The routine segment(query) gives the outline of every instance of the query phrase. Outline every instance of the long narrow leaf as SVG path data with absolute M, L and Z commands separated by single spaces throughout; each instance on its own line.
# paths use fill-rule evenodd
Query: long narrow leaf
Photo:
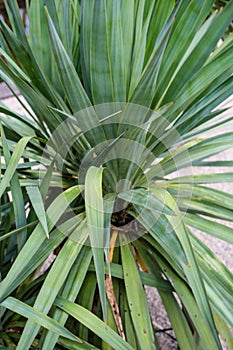
M 77 304 L 67 301 L 62 298 L 57 298 L 56 305 L 75 318 L 91 330 L 107 343 L 111 345 L 114 348 L 121 350 L 132 350 L 133 348 L 126 342 L 116 333 L 102 321 L 89 311 L 85 309 L 81 306 Z
M 40 224 L 38 224 L 17 257 L 6 277 L 0 284 L 0 300 L 9 295 L 9 293 L 17 287 L 20 282 L 20 275 L 24 273 L 24 269 L 31 260 L 36 255 L 44 241 L 46 240 L 46 236 L 44 234 L 44 230 L 42 230 Z M 60 217 L 65 211 L 69 205 L 80 193 L 80 186 L 75 186 L 70 188 L 63 193 L 59 195 L 49 207 L 47 211 L 48 222 L 48 226 L 49 232 L 53 228 L 57 221 Z
M 157 276 L 156 275 L 156 279 L 150 274 L 146 273 L 142 271 L 139 271 L 140 277 L 142 284 L 164 290 L 165 291 L 172 291 L 172 287 L 169 282 L 164 280 Z M 111 263 L 110 266 L 110 272 L 112 277 L 115 277 L 119 279 L 123 279 L 124 277 L 123 269 L 121 265 L 119 264 Z M 90 272 L 91 271 L 95 271 L 95 268 L 93 263 L 91 263 L 89 267 Z M 105 263 L 105 271 L 106 275 L 109 272 L 108 267 Z
M 173 328 L 176 335 L 177 340 L 181 349 L 186 350 L 190 349 L 194 350 L 196 348 L 195 346 L 194 339 L 191 332 L 188 322 L 183 313 L 179 305 L 172 292 L 165 291 L 159 290 L 160 295 L 167 312 Z M 137 251 L 139 250 L 147 266 L 150 271 L 156 278 L 158 273 L 159 267 L 147 252 L 150 248 L 150 246 L 145 246 L 140 242 L 136 242 Z
M 182 279 L 181 279 L 177 273 L 173 271 L 172 266 L 168 264 L 158 255 L 156 259 L 159 264 L 167 276 L 173 280 L 174 288 L 186 310 L 187 310 L 190 318 L 194 326 L 197 331 L 198 335 L 200 335 L 200 345 L 202 348 L 210 350 L 215 349 L 221 349 L 221 346 L 218 347 L 208 326 L 202 316 L 200 308 L 196 301 L 194 296 L 187 283 Z
M 16 226 L 17 229 L 24 227 L 26 224 L 26 216 L 24 204 L 24 199 L 22 190 L 20 186 L 18 175 L 16 171 L 12 176 L 10 183 L 11 192 L 12 196 L 14 210 Z M 3 153 L 5 158 L 5 162 L 8 170 L 8 167 L 12 166 L 10 163 L 11 159 L 11 155 L 8 146 L 3 127 L 1 129 L 1 136 L 3 148 Z M 17 236 L 18 251 L 19 250 L 20 251 L 25 242 L 26 238 L 27 231 L 23 228 Z
M 137 337 L 141 349 L 156 349 L 157 347 L 156 341 L 153 334 L 152 326 L 148 310 L 145 292 L 143 288 L 139 273 L 131 250 L 129 245 L 121 245 L 122 262 L 124 274 L 125 285 L 127 297 L 132 319 Z
M 70 238 L 65 244 L 53 265 L 38 295 L 34 305 L 34 308 L 46 314 L 49 310 L 58 294 L 70 270 L 82 247 L 81 243 L 85 243 L 87 231 L 85 223 L 81 224 L 75 229 Z M 24 350 L 29 349 L 34 338 L 39 330 L 39 326 L 34 323 L 33 320 L 29 320 L 24 328 L 22 335 L 18 344 L 18 349 Z M 55 283 L 51 284 L 51 276 L 54 282 Z M 79 238 L 80 243 L 75 242 Z M 64 258 L 66 262 L 64 267 Z
M 91 104 L 89 99 L 82 85 L 78 75 L 73 64 L 64 47 L 57 33 L 53 23 L 47 11 L 49 30 L 51 39 L 51 43 L 55 57 L 57 63 L 58 69 L 63 86 L 68 98 L 69 102 L 74 113 L 79 112 L 78 111 L 90 106 Z
M 106 319 L 106 299 L 104 283 L 104 207 L 102 193 L 102 178 L 103 168 L 90 167 L 87 172 L 85 182 L 85 201 L 87 221 L 90 236 L 90 240 L 93 253 L 94 260 L 99 289 L 102 308 L 103 309 L 104 319 Z
M 31 187 L 27 187 L 27 192 L 31 201 L 32 205 L 41 224 L 44 230 L 47 237 L 48 238 L 49 238 L 47 221 L 46 214 L 44 206 L 44 203 L 40 192 L 38 188 L 39 187 L 35 187 L 29 186 Z
M 166 202 L 170 204 L 174 211 L 176 212 L 177 216 L 171 217 L 169 215 L 168 219 L 176 232 L 182 245 L 188 260 L 188 264 L 183 264 L 183 268 L 189 282 L 201 311 L 202 315 L 210 329 L 213 337 L 215 339 L 216 349 L 220 347 L 220 344 L 213 318 L 208 299 L 201 274 L 195 256 L 187 231 L 181 220 L 180 214 L 178 209 L 173 198 L 168 194 L 166 198 Z
M 54 320 L 47 316 L 41 312 L 18 300 L 12 297 L 10 297 L 6 299 L 1 303 L 1 307 L 5 307 L 13 311 L 18 313 L 27 318 L 33 320 L 33 321 L 38 323 L 39 326 L 43 325 L 42 326 L 52 331 L 57 334 L 66 338 L 72 340 L 79 342 L 81 342 L 81 340 L 79 339 L 69 331 Z
M 119 193 L 118 197 L 129 202 L 146 209 L 161 213 L 162 212 L 166 214 L 171 215 L 173 214 L 173 211 L 160 200 L 150 193 L 145 190 L 141 189 L 133 189 L 135 190 L 130 190 L 123 192 Z
M 72 302 L 75 300 L 80 289 L 83 284 L 92 256 L 90 248 L 85 245 L 82 249 L 73 266 L 68 277 L 68 284 L 67 282 L 63 290 L 60 296 Z M 50 347 L 53 348 L 58 340 L 58 336 L 52 332 L 48 332 L 45 337 L 43 341 L 43 345 L 42 350 L 46 350 Z M 67 313 L 66 313 L 61 310 L 57 308 L 53 315 L 53 319 L 57 320 L 60 325 L 64 325 L 68 317 Z
M 194 228 L 218 238 L 230 243 L 233 244 L 233 230 L 232 228 L 219 223 L 208 219 L 198 215 L 190 214 L 186 214 L 184 218 L 184 222 L 188 225 Z
M 23 137 L 18 143 L 9 161 L 8 166 L 5 173 L 3 178 L 0 184 L 0 198 L 4 192 L 9 184 L 15 172 L 18 165 L 20 159 L 23 154 L 24 151 L 26 146 L 28 143 L 32 138 L 33 137 Z

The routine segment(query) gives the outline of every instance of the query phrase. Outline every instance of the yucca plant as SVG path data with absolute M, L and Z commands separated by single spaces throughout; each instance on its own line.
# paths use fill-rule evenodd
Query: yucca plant
M 1 304 L 0 349 L 158 349 L 157 332 L 151 320 L 144 286 L 157 288 L 168 315 L 180 349 L 222 349 L 219 336 L 225 340 L 229 349 L 233 348 L 233 342 L 230 329 L 233 325 L 232 312 L 232 274 L 214 254 L 192 233 L 195 228 L 232 244 L 232 229 L 221 221 L 213 222 L 217 219 L 233 222 L 233 195 L 208 187 L 208 183 L 233 182 L 233 172 L 215 173 L 214 166 L 233 166 L 232 162 L 207 160 L 211 156 L 232 147 L 232 132 L 222 133 L 217 136 L 203 137 L 205 133 L 230 122 L 232 118 L 222 120 L 216 107 L 233 93 L 232 36 L 228 36 L 221 46 L 217 45 L 233 17 L 233 1 L 229 1 L 223 10 L 212 13 L 213 0 L 158 1 L 154 0 L 31 0 L 27 5 L 29 24 L 28 33 L 25 33 L 16 0 L 5 1 L 11 26 L 1 22 L 0 76 L 7 84 L 14 83 L 28 104 L 16 95 L 25 109 L 25 116 L 15 113 L 1 103 L 0 109 L 1 133 L 1 184 L 0 250 L 1 268 L 0 298 Z M 192 174 L 191 166 L 202 167 L 213 166 L 212 174 Z M 52 254 L 55 261 L 45 266 L 44 262 Z

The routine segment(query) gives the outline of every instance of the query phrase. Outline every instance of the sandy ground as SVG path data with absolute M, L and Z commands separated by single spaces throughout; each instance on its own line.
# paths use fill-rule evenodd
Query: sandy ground
M 203 233 L 196 232 L 199 238 L 203 240 L 225 264 L 233 273 L 233 247 L 228 243 L 221 241 L 221 240 Z M 156 290 L 151 288 L 147 288 L 147 295 L 151 311 L 152 319 L 156 329 L 168 329 L 171 327 L 169 321 L 166 316 L 166 312 L 164 309 L 159 296 Z M 8 89 L 2 84 L 0 84 L 0 100 L 14 111 L 23 114 L 22 107 L 14 97 L 12 97 Z M 172 331 L 169 330 L 165 332 L 158 331 L 159 345 L 161 350 L 172 350 L 178 348 Z M 220 118 L 222 119 L 228 117 L 233 116 L 233 98 L 229 98 L 224 104 L 223 107 L 231 107 L 228 111 L 223 113 Z M 229 160 L 233 160 L 233 148 L 213 157 L 213 159 Z M 213 185 L 216 188 L 233 194 L 233 185 L 229 183 Z M 232 132 L 232 142 L 233 140 L 233 124 L 226 126 L 220 130 L 213 132 L 216 134 L 223 131 L 228 132 Z M 228 168 L 214 168 L 215 172 L 231 171 Z M 207 167 L 201 169 L 201 172 L 210 173 L 214 170 Z M 200 172 L 200 168 L 192 168 L 193 173 Z M 224 349 L 227 349 L 224 344 L 223 343 Z

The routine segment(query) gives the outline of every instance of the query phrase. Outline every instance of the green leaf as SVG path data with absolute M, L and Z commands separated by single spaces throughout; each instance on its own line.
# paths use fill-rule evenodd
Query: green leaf
M 145 292 L 143 288 L 141 279 L 138 270 L 136 263 L 131 250 L 130 245 L 126 244 L 124 246 L 124 241 L 122 241 L 121 250 L 122 261 L 127 298 L 136 335 L 141 349 L 156 349 L 157 345 L 154 336 L 147 303 Z
M 138 215 L 132 212 L 131 215 L 136 219 L 145 227 L 146 231 L 150 232 L 151 237 L 157 242 L 159 251 L 169 259 L 174 266 L 180 267 L 181 261 L 186 262 L 187 264 L 187 259 L 181 244 L 177 236 L 169 223 L 168 219 L 164 215 L 160 215 L 155 217 L 154 213 L 150 210 L 144 209 L 143 215 Z M 141 209 L 139 207 L 138 212 L 140 213 Z M 137 209 L 137 206 L 134 207 Z
M 126 86 L 126 100 L 128 100 L 128 96 L 130 80 L 131 78 L 131 62 L 132 58 L 133 42 L 134 33 L 135 21 L 135 7 L 136 5 L 134 0 L 122 0 L 121 22 L 122 31 L 123 35 L 124 55 L 124 59 Z
M 65 338 L 59 337 L 57 343 L 63 346 L 67 349 L 70 350 L 98 350 L 100 349 L 90 344 L 84 343 L 81 344 L 67 339 Z
M 131 89 L 130 102 L 143 105 L 147 107 L 150 107 L 156 92 L 157 79 L 160 67 L 166 47 L 171 31 L 171 27 L 174 15 L 175 16 L 176 8 L 168 20 L 157 39 L 156 43 L 155 43 L 153 51 L 148 61 L 146 66 L 140 75 L 133 89 Z M 141 44 L 140 47 L 140 52 L 137 53 L 141 59 L 142 54 L 141 51 Z M 135 74 L 133 70 L 132 75 Z
M 124 329 L 127 341 L 134 349 L 139 349 L 139 345 L 137 339 L 136 331 L 135 330 L 130 312 L 130 310 L 128 302 L 125 288 L 123 284 L 120 284 L 119 288 L 120 298 L 120 311 L 122 319 L 122 321 L 124 325 Z
M 30 46 L 37 61 L 39 66 L 43 71 L 46 77 L 51 81 L 58 91 L 61 91 L 60 83 L 57 70 L 55 60 L 52 51 L 49 38 L 49 34 L 46 17 L 44 9 L 44 3 L 40 1 L 31 1 L 30 6 L 27 11 L 29 20 L 29 25 L 28 32 L 29 30 L 28 38 Z M 56 12 L 53 17 L 55 22 Z M 36 35 L 32 34 L 36 32 Z
M 18 176 L 16 172 L 11 174 L 8 172 L 10 179 L 10 186 L 12 197 L 14 212 L 15 216 L 16 228 L 18 229 L 26 226 L 26 217 L 23 194 L 20 185 Z M 0 189 L 9 168 L 14 167 L 16 165 L 11 163 L 11 158 L 12 160 L 11 156 L 8 145 L 5 135 L 3 127 L 1 127 L 1 135 L 3 150 L 5 161 L 7 168 L 5 172 L 4 177 L 1 181 Z M 21 249 L 25 242 L 27 233 L 27 231 L 23 228 L 17 236 L 18 252 Z M 21 148 L 20 147 L 19 143 L 17 147 Z M 22 147 L 25 148 L 24 144 Z M 15 162 L 18 160 L 16 158 Z
M 175 78 L 177 71 L 177 67 L 182 59 L 194 37 L 197 31 L 207 16 L 212 4 L 212 0 L 203 1 L 199 0 L 195 1 L 183 0 L 181 2 L 175 18 L 175 22 L 173 26 L 172 34 L 167 47 L 163 61 L 161 66 L 161 70 L 159 76 L 159 83 L 157 95 L 157 101 L 161 95 L 165 95 L 165 94 L 170 84 L 174 81 L 176 82 Z M 190 67 L 185 65 L 186 69 Z M 186 80 L 182 80 L 183 82 Z
M 145 2 L 147 1 L 143 0 L 135 3 L 135 8 L 134 31 L 134 39 L 132 57 L 130 82 L 129 97 L 132 96 L 134 90 L 137 84 L 141 77 L 144 66 L 144 64 L 146 49 L 147 34 L 150 21 L 154 5 L 154 1 L 150 2 Z M 146 13 L 146 5 L 149 5 L 149 9 L 148 13 Z M 145 16 L 145 21 L 144 19 Z
M 46 214 L 44 206 L 44 202 L 42 198 L 41 194 L 38 188 L 39 187 L 31 186 L 26 188 L 31 202 L 37 216 L 42 226 L 47 237 L 48 239 L 49 237 L 48 228 Z
M 172 184 L 168 186 L 168 190 L 173 196 L 175 198 L 178 205 L 181 209 L 193 213 L 197 213 L 213 217 L 227 220 L 232 221 L 233 200 L 233 196 L 231 194 L 207 187 L 187 184 L 177 185 L 179 184 Z
M 48 21 L 49 30 L 51 41 L 51 45 L 53 49 L 55 60 L 57 64 L 58 69 L 60 78 L 65 92 L 73 112 L 74 113 L 78 112 L 78 111 L 91 106 L 91 103 L 82 85 L 78 75 L 73 64 L 64 47 L 57 33 L 53 23 L 50 16 L 46 10 Z
M 125 63 L 123 35 L 124 35 L 122 28 L 122 4 L 118 1 L 107 1 L 106 15 L 106 20 L 107 26 L 106 30 L 107 46 L 107 52 L 110 65 L 110 78 L 112 82 L 113 92 L 113 101 L 118 102 L 126 101 L 126 86 L 127 82 L 126 80 Z
M 15 132 L 22 137 L 23 136 L 30 136 L 35 137 L 35 131 L 38 130 L 38 126 L 33 120 L 25 118 L 25 117 L 11 111 L 8 107 L 1 103 L 0 104 L 0 111 L 3 115 L 2 117 L 0 114 L 0 120 L 4 126 L 5 124 L 8 129 L 12 129 Z
M 225 225 L 219 223 L 200 216 L 199 215 L 189 214 L 186 213 L 185 218 L 184 216 L 184 221 L 186 224 L 199 230 L 206 233 L 230 243 L 233 244 L 233 229 Z
M 173 106 L 169 112 L 167 116 L 170 120 L 175 120 L 180 113 L 180 120 L 183 120 L 182 112 L 188 107 L 187 113 L 184 113 L 184 120 L 191 111 L 195 113 L 195 106 L 198 112 L 198 108 L 208 106 L 209 103 L 212 102 L 212 110 L 215 97 L 217 102 L 219 92 L 218 90 L 224 89 L 224 85 L 232 85 L 231 79 L 232 69 L 231 61 L 229 56 L 232 49 L 232 45 L 228 50 L 224 51 L 218 59 L 214 59 L 207 63 L 198 73 L 188 80 L 187 84 L 180 90 L 178 95 Z M 227 91 L 228 93 L 232 90 L 227 87 Z M 191 105 L 188 104 L 192 101 Z M 179 125 L 179 119 L 177 124 Z M 177 129 L 180 131 L 182 129 Z
M 182 89 L 186 89 L 189 84 L 189 79 L 200 69 L 215 47 L 219 39 L 232 19 L 233 15 L 233 11 L 232 2 L 230 1 L 223 11 L 218 14 L 208 30 L 195 47 L 185 62 L 185 64 L 179 71 L 174 82 L 170 87 L 166 95 L 165 103 L 172 99 L 178 90 Z M 187 85 L 184 87 L 184 81 L 187 81 Z M 213 1 L 205 1 L 205 3 L 209 3 Z M 196 15 L 192 17 L 196 20 Z M 203 13 L 201 9 L 199 13 Z M 196 4 L 200 1 L 195 1 Z M 204 7 L 202 3 L 202 8 Z M 198 60 L 195 58 L 198 57 Z M 219 63 L 221 62 L 219 59 Z
M 0 52 L 1 56 L 3 56 L 10 65 L 14 71 L 18 74 L 19 77 L 23 79 L 27 82 L 29 83 L 31 82 L 29 78 L 24 72 L 15 62 L 2 48 L 0 48 Z
M 157 1 L 155 5 L 154 10 L 150 24 L 148 31 L 147 38 L 147 42 L 146 55 L 147 55 L 146 60 L 147 62 L 154 48 L 155 42 L 164 25 L 172 11 L 175 3 L 175 1 L 170 1 L 164 6 L 163 2 Z
M 11 20 L 11 22 L 14 32 L 17 33 L 18 37 L 27 49 L 28 48 L 28 44 L 26 35 L 22 20 L 20 12 L 19 7 L 16 0 L 13 0 L 10 2 L 5 1 L 4 0 L 8 15 Z
M 224 320 L 231 326 L 233 325 L 231 314 L 230 310 L 233 303 L 232 291 L 233 285 L 233 275 L 225 266 L 206 245 L 201 242 L 198 238 L 191 234 L 191 240 L 193 244 L 200 268 L 207 286 L 207 290 L 211 304 L 219 313 Z
M 93 254 L 100 295 L 100 298 L 104 316 L 104 319 L 106 319 L 106 299 L 104 281 L 104 239 L 104 207 L 102 193 L 102 178 L 103 168 L 98 168 L 93 166 L 88 169 L 86 174 L 85 183 L 85 202 L 87 222 L 90 237 L 90 241 Z
M 14 290 L 23 279 L 25 271 L 23 270 L 29 267 L 29 269 L 33 267 L 33 261 L 39 253 L 40 249 L 46 239 L 48 246 L 51 240 L 47 240 L 43 230 L 40 224 L 38 224 L 28 239 L 21 251 L 18 255 L 14 263 L 8 273 L 6 277 L 0 284 L 0 300 L 8 296 L 10 292 Z M 48 226 L 49 233 L 50 232 L 61 216 L 65 212 L 67 208 L 74 199 L 79 195 L 81 190 L 80 186 L 74 186 L 59 195 L 52 203 L 47 210 Z M 74 222 L 72 225 L 68 222 L 63 229 L 65 231 L 61 231 L 61 235 L 64 235 L 64 232 L 70 233 L 70 230 L 73 229 L 73 225 L 77 223 L 77 218 L 74 218 Z M 48 254 L 52 251 L 50 250 Z M 30 268 L 30 263 L 32 265 Z M 59 228 L 62 230 L 62 227 Z
M 233 210 L 233 195 L 229 193 L 225 192 L 205 186 L 201 186 L 195 185 L 191 186 L 188 184 L 183 184 L 180 186 L 177 184 L 172 184 L 168 186 L 168 190 L 172 193 L 174 197 L 177 195 L 177 197 L 183 198 L 187 199 L 190 198 L 190 194 L 192 196 L 194 201 L 199 202 L 206 204 L 211 204 L 231 210 Z
M 177 294 L 185 308 L 194 326 L 197 331 L 197 335 L 199 339 L 200 345 L 201 348 L 210 350 L 215 349 L 221 349 L 221 347 L 216 347 L 216 343 L 211 332 L 202 315 L 201 310 L 187 282 L 182 278 L 173 270 L 172 266 L 165 262 L 165 260 L 158 255 L 156 257 L 156 261 L 162 268 L 164 273 L 167 277 L 173 281 L 174 290 L 175 290 Z
M 34 304 L 35 309 L 47 314 L 59 292 L 69 273 L 79 253 L 82 248 L 82 245 L 85 241 L 87 237 L 87 230 L 86 223 L 84 222 L 79 223 L 78 219 L 77 221 L 78 227 L 74 229 L 70 237 L 66 242 L 52 266 L 42 286 Z M 29 348 L 34 338 L 39 330 L 39 326 L 34 323 L 33 320 L 29 320 L 24 328 L 22 335 L 18 344 L 18 348 L 23 350 Z M 64 261 L 67 263 L 64 266 Z
M 175 151 L 170 151 L 168 155 L 162 159 L 159 163 L 152 166 L 147 173 L 147 179 L 152 179 L 158 176 L 162 177 L 169 174 L 173 172 L 192 165 L 195 165 L 195 162 L 202 160 L 232 147 L 231 133 L 228 132 L 223 134 L 207 138 L 202 140 L 198 139 L 193 139 L 186 143 L 182 143 Z M 175 129 L 171 128 L 170 131 L 172 132 L 167 134 L 163 139 L 162 137 L 160 141 L 168 147 L 174 142 L 176 142 L 178 137 L 181 143 L 180 137 Z M 203 165 L 206 163 L 202 163 Z M 216 165 L 219 163 L 215 163 Z
M 146 273 L 142 271 L 139 271 L 140 277 L 142 284 L 164 290 L 165 291 L 172 291 L 172 287 L 169 282 L 164 280 L 157 276 L 156 275 L 156 280 L 153 275 Z M 112 277 L 115 277 L 119 279 L 123 279 L 124 278 L 123 269 L 121 265 L 113 263 L 111 263 L 110 266 L 110 273 Z M 89 271 L 95 271 L 95 269 L 94 264 L 91 263 L 89 267 Z M 107 264 L 105 264 L 105 273 L 108 274 L 109 270 L 109 268 Z
M 199 133 L 200 135 L 207 131 L 216 129 L 225 123 L 227 121 L 220 121 L 218 124 L 216 123 L 218 119 L 216 117 L 215 125 L 213 125 L 215 116 L 221 114 L 219 110 L 212 112 L 223 101 L 231 95 L 231 89 L 233 77 L 228 78 L 228 72 L 225 72 L 220 80 L 220 77 L 216 78 L 208 87 L 208 93 L 202 93 L 195 102 L 191 104 L 191 106 L 184 111 L 176 122 L 175 126 L 180 133 L 184 134 L 194 129 L 194 131 L 188 137 L 193 137 Z M 213 77 L 213 75 L 217 72 L 213 72 L 208 68 L 209 72 L 208 74 Z M 226 64 L 228 63 L 221 60 L 222 64 Z M 215 63 L 212 63 L 213 67 L 211 68 L 214 70 Z M 206 84 L 206 77 L 203 79 Z M 213 120 L 211 124 L 210 123 L 211 120 Z
M 161 212 L 172 216 L 173 212 L 169 207 L 164 204 L 164 202 L 157 198 L 156 197 L 154 193 L 153 194 L 143 189 L 134 189 L 123 192 L 119 193 L 118 196 L 120 198 L 127 201 L 127 202 L 132 203 L 142 208 L 142 213 L 144 208 L 157 212 L 161 213 Z
M 111 74 L 111 70 L 109 52 L 109 45 L 107 29 L 107 22 L 106 18 L 107 14 L 107 4 L 105 0 L 100 0 L 97 2 L 87 1 L 82 11 L 87 11 L 91 14 L 88 15 L 89 23 L 86 21 L 85 36 L 88 32 L 88 37 L 89 43 L 85 44 L 85 50 L 89 50 L 89 52 L 86 51 L 85 59 L 88 55 L 87 65 L 89 62 L 90 80 L 90 87 L 93 103 L 96 104 L 107 102 L 112 102 L 114 99 L 113 84 Z
M 180 349 L 189 350 L 187 349 L 194 350 L 196 349 L 196 345 L 193 338 L 192 339 L 192 334 L 187 321 L 184 315 L 181 310 L 179 305 L 175 297 L 172 293 L 168 294 L 169 293 L 160 292 L 160 294 L 163 304 L 167 311 L 171 324 L 176 336 L 176 338 L 179 344 Z
M 217 204 L 217 205 L 210 202 L 209 203 L 207 202 L 203 203 L 199 201 L 195 201 L 195 199 L 190 200 L 188 199 L 178 198 L 176 201 L 181 211 L 182 211 L 194 214 L 198 214 L 213 218 L 216 218 L 224 220 L 231 221 L 233 220 L 232 215 L 232 211 Z
M 14 175 L 20 159 L 22 156 L 26 146 L 27 146 L 28 142 L 33 138 L 31 137 L 25 137 L 21 139 L 16 146 L 14 151 L 9 162 L 3 178 L 1 181 L 0 186 L 0 198 L 8 186 L 11 180 Z
M 231 332 L 226 324 L 219 315 L 215 312 L 214 311 L 214 316 L 215 322 L 217 326 L 218 330 L 221 335 L 223 340 L 226 341 L 226 346 L 227 344 L 229 350 L 230 349 L 233 347 L 233 337 Z
M 90 248 L 84 245 L 78 256 L 70 271 L 70 272 L 66 283 L 60 296 L 72 302 L 75 300 L 84 282 L 86 275 L 90 262 L 92 255 Z M 48 347 L 53 348 L 58 340 L 58 336 L 52 332 L 48 332 L 45 337 L 43 341 L 43 345 L 42 350 L 48 349 Z M 65 326 L 64 325 L 68 317 L 68 314 L 57 308 L 53 314 L 53 318 L 61 325 Z
M 165 307 L 169 318 L 173 328 L 178 342 L 181 349 L 190 349 L 195 350 L 196 348 L 193 336 L 192 335 L 189 324 L 181 308 L 172 291 L 165 291 L 158 289 L 159 293 L 162 299 L 164 307 Z M 151 256 L 147 252 L 152 248 L 144 243 L 142 246 L 142 242 L 137 241 L 136 244 L 137 251 L 139 251 L 146 265 L 150 272 L 157 280 L 159 272 L 159 266 Z
M 185 253 L 188 260 L 187 264 L 182 263 L 182 267 L 189 282 L 193 292 L 201 311 L 202 315 L 208 326 L 215 341 L 215 347 L 216 349 L 220 347 L 220 344 L 213 318 L 208 299 L 199 267 L 196 260 L 195 254 L 191 245 L 187 230 L 182 221 L 182 218 L 178 208 L 172 196 L 168 192 L 165 198 L 165 202 L 173 209 L 177 216 L 168 216 L 168 219 L 171 224 L 181 243 Z M 165 195 L 161 193 L 161 195 Z
M 2 240 L 6 239 L 15 234 L 17 234 L 22 231 L 23 231 L 28 228 L 30 228 L 30 227 L 35 225 L 36 223 L 37 225 L 37 221 L 33 221 L 35 222 L 32 222 L 24 226 L 17 229 L 11 231 L 3 235 L 1 235 L 0 240 L 0 241 L 4 241 Z
M 223 183 L 229 183 L 233 182 L 233 172 L 225 172 L 223 173 L 215 173 L 203 174 L 183 176 L 166 180 L 166 184 L 174 183 L 175 184 L 204 184 Z
M 41 325 L 46 328 L 59 335 L 71 340 L 73 340 L 77 342 L 81 342 L 81 340 L 57 322 L 44 314 L 41 312 L 22 302 L 12 297 L 8 297 L 8 298 L 4 300 L 1 304 L 2 307 L 5 307 L 15 312 L 20 314 L 25 317 L 26 317 L 41 326 Z
M 96 273 L 90 274 L 88 274 L 86 280 L 85 280 L 81 290 L 78 297 L 79 302 L 82 307 L 92 312 L 92 308 L 94 304 L 94 301 L 96 289 L 97 284 Z M 79 334 L 84 340 L 88 340 L 89 334 L 89 330 L 85 325 L 81 324 L 79 326 Z M 98 300 L 98 307 L 95 314 L 96 316 L 101 317 L 100 304 Z M 88 289 L 89 293 L 85 293 Z
M 41 266 L 48 257 L 64 240 L 64 231 L 69 235 L 73 230 L 77 222 L 77 218 L 71 219 L 61 225 L 50 234 L 50 239 L 45 239 L 41 245 L 39 250 L 37 252 L 32 258 L 27 261 L 22 271 L 19 271 L 19 274 L 17 275 L 7 291 L 7 292 L 12 291 L 24 281 L 29 275 L 34 273 L 36 275 L 39 270 Z M 4 288 L 6 284 L 2 283 L 2 287 Z M 44 231 L 40 234 L 44 235 Z
M 34 87 L 36 87 L 39 91 L 43 93 L 44 98 L 47 98 L 47 100 L 52 102 L 57 101 L 58 105 L 64 107 L 64 103 L 61 98 L 57 93 L 55 89 L 52 89 L 45 76 L 38 65 L 36 60 L 29 46 L 27 40 L 25 44 L 22 43 L 17 36 L 18 32 L 13 33 L 10 29 L 5 22 L 1 21 L 0 24 L 6 38 L 6 42 L 10 49 L 11 55 L 13 51 L 17 58 L 16 62 L 21 66 L 25 74 L 28 75 L 29 79 Z M 19 80 L 20 78 L 18 75 L 14 74 L 14 70 L 12 70 L 12 74 L 16 76 Z M 27 84 L 27 90 L 31 91 L 31 86 Z M 4 64 L 1 59 L 1 66 L 4 67 Z M 20 91 L 21 89 L 20 85 L 16 84 Z M 20 81 L 26 83 L 25 79 Z M 16 57 L 12 55 L 13 59 Z M 20 24 L 22 25 L 22 20 Z M 6 71 L 6 68 L 3 70 Z
M 114 348 L 121 350 L 133 350 L 133 348 L 126 342 L 116 333 L 102 321 L 92 313 L 86 309 L 79 305 L 68 301 L 62 298 L 58 297 L 56 300 L 56 305 L 76 319 L 81 323 L 91 330 L 107 343 Z

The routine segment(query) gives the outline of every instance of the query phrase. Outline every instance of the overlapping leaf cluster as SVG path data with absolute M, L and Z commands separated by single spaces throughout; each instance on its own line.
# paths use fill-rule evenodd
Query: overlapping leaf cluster
M 14 83 L 27 102 L 23 116 L 11 111 L 1 102 L 0 109 L 1 130 L 0 239 L 1 282 L 0 287 L 1 314 L 0 345 L 6 349 L 91 349 L 158 349 L 157 335 L 150 318 L 144 286 L 148 285 L 158 289 L 181 349 L 221 349 L 219 333 L 231 349 L 233 340 L 228 327 L 233 327 L 232 312 L 232 274 L 192 232 L 193 227 L 233 244 L 232 229 L 222 223 L 213 223 L 212 218 L 233 222 L 233 195 L 207 187 L 209 183 L 233 181 L 231 172 L 217 174 L 169 177 L 176 171 L 191 166 L 233 166 L 232 162 L 208 161 L 208 157 L 232 147 L 232 132 L 203 138 L 203 133 L 228 123 L 232 118 L 222 120 L 215 108 L 233 93 L 232 36 L 227 37 L 221 46 L 216 46 L 233 17 L 233 2 L 229 1 L 223 10 L 210 15 L 214 0 L 149 1 L 145 0 L 31 0 L 27 5 L 30 33 L 25 33 L 16 0 L 5 1 L 11 27 L 1 20 L 0 44 L 0 77 L 8 83 Z M 55 255 L 55 262 L 46 270 L 38 275 L 37 271 L 51 253 Z

